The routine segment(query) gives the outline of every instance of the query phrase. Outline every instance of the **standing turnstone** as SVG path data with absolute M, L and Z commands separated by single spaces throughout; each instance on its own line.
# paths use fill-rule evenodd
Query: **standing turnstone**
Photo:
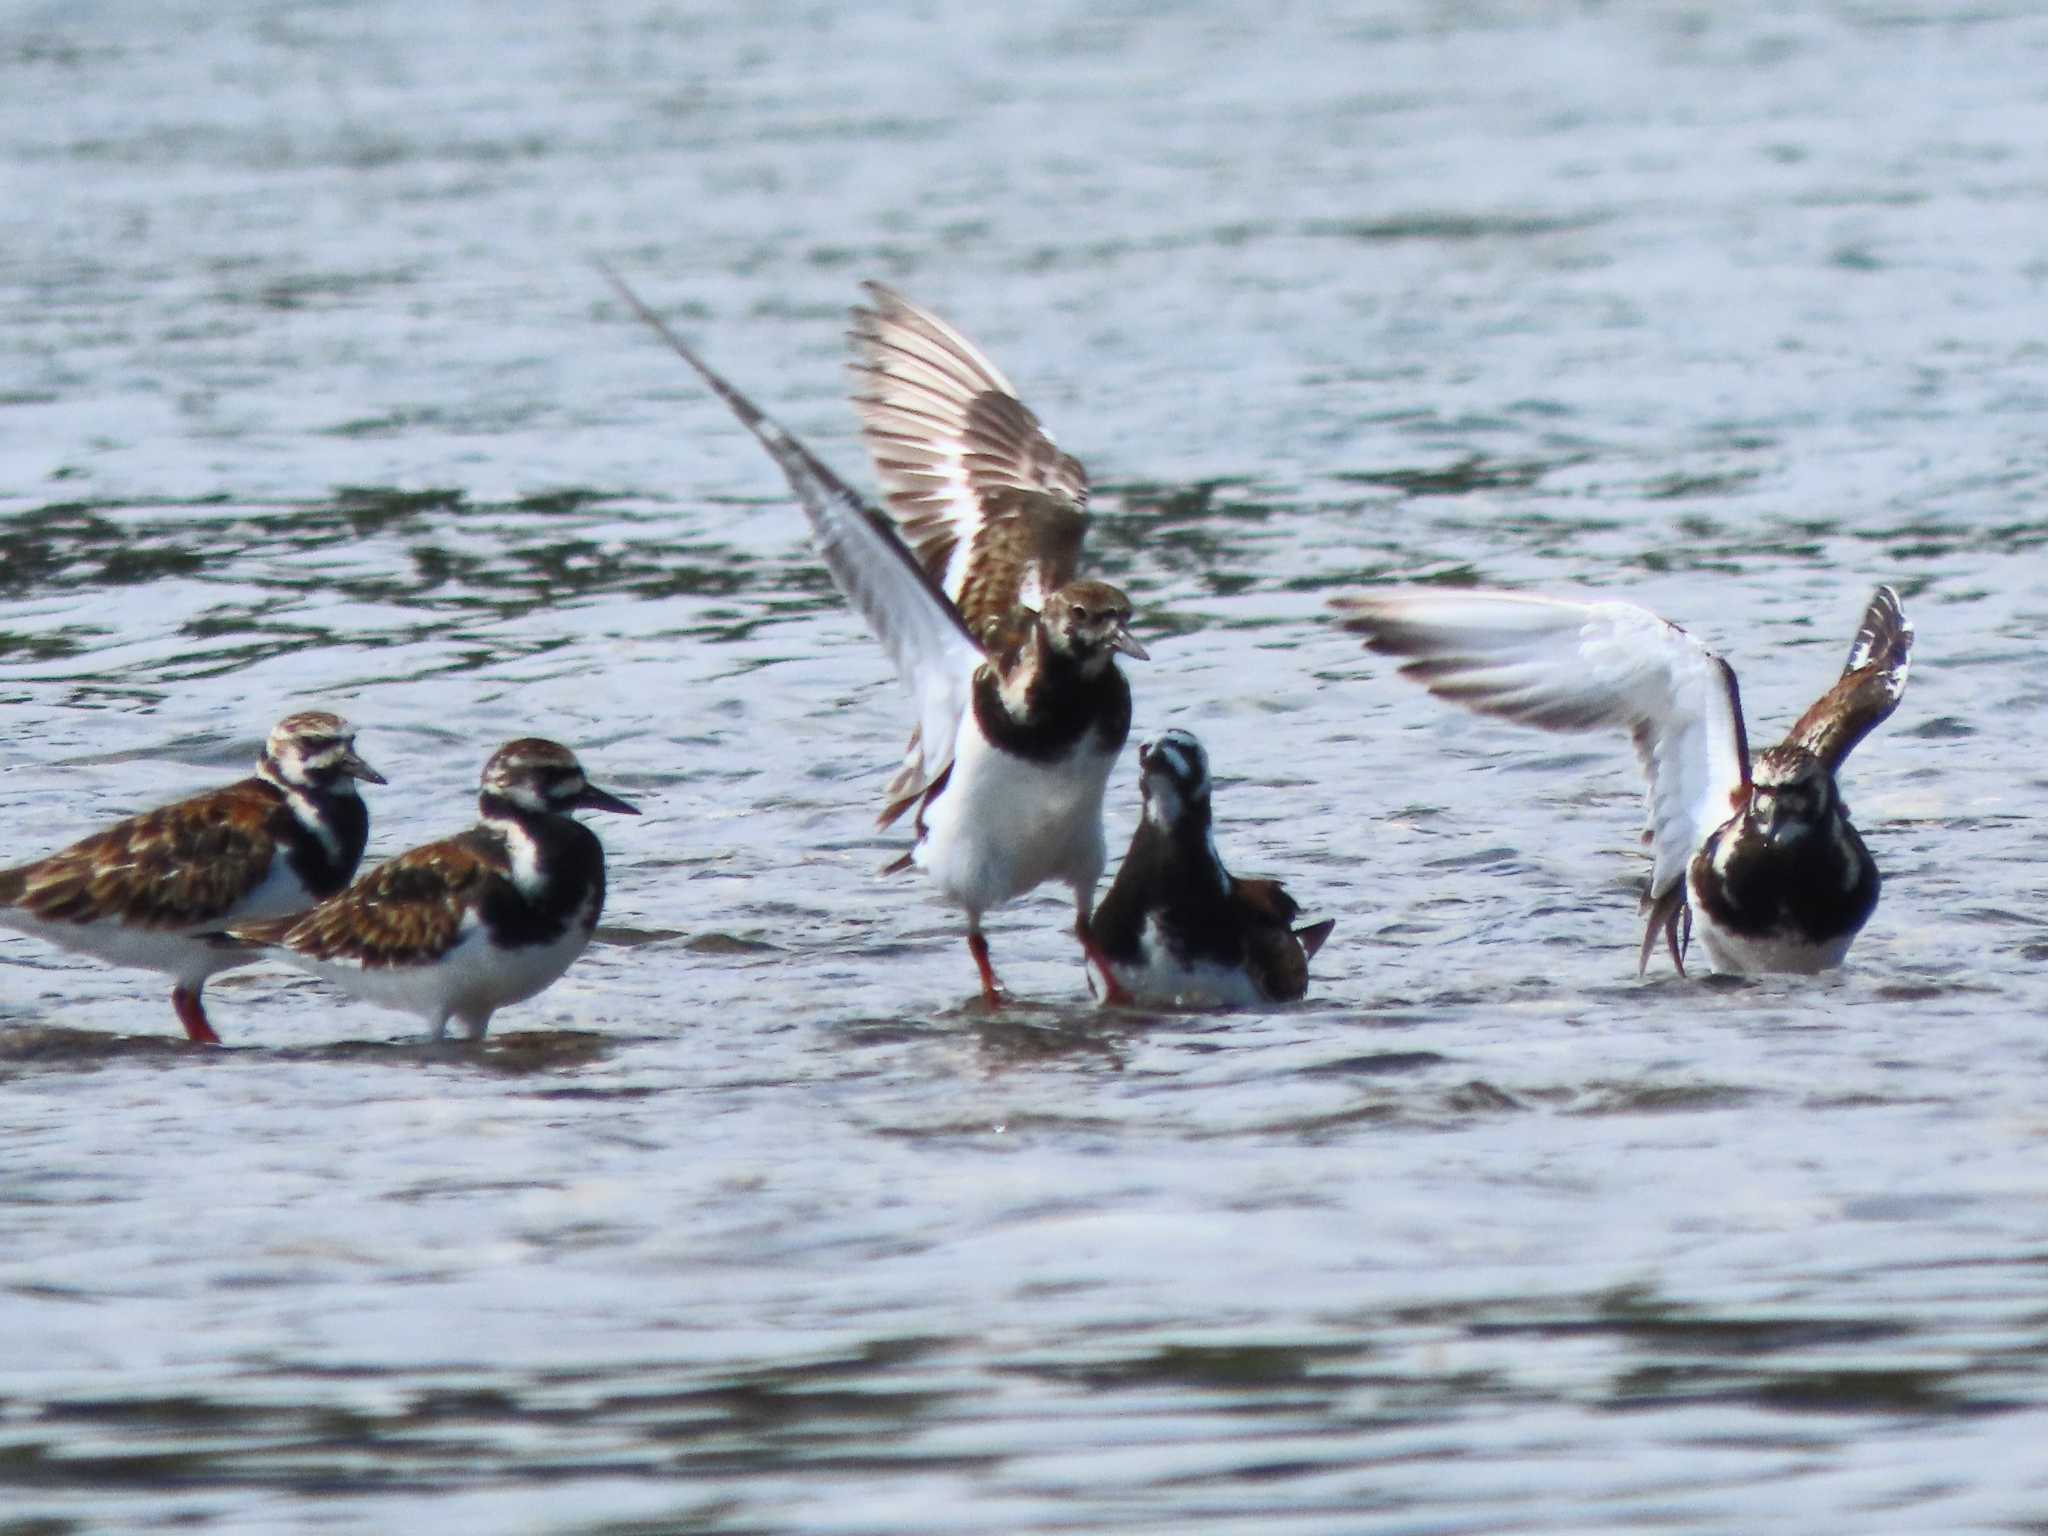
M 967 917 L 967 940 L 989 1005 L 1002 999 L 981 925 L 985 912 L 1052 879 L 1071 886 L 1084 955 L 1094 946 L 1086 922 L 1106 856 L 1101 809 L 1107 777 L 1129 733 L 1131 693 L 1113 658 L 1148 654 L 1129 633 L 1130 601 L 1110 584 L 1073 577 L 1086 524 L 1087 480 L 1078 462 L 1061 453 L 995 367 L 949 325 L 876 284 L 868 285 L 876 307 L 856 311 L 854 337 L 866 383 L 857 400 L 891 510 L 918 550 L 809 451 L 713 370 L 607 269 L 620 295 L 719 395 L 780 465 L 804 510 L 834 581 L 881 641 L 917 703 L 918 721 L 901 768 L 887 787 L 883 827 L 915 806 L 916 844 L 890 871 L 919 866 Z
M 369 816 L 354 781 L 387 782 L 355 753 L 353 728 L 334 713 L 306 712 L 290 715 L 271 730 L 253 777 L 123 821 L 41 860 L 0 872 L 0 925 L 120 965 L 159 971 L 175 978 L 172 1005 L 190 1040 L 218 1044 L 202 1003 L 203 983 L 213 974 L 247 962 L 247 958 L 208 939 L 229 920 L 299 912 L 343 887 L 354 873 L 366 844 Z
M 1307 988 L 1308 964 L 1334 928 L 1334 919 L 1296 930 L 1291 924 L 1301 909 L 1278 881 L 1238 879 L 1225 868 L 1212 840 L 1211 788 L 1205 752 L 1193 734 L 1171 729 L 1139 749 L 1143 815 L 1116 878 L 1089 921 L 1095 947 L 1121 990 L 1135 1000 L 1199 1006 L 1241 1007 L 1302 998 Z
M 1731 972 L 1815 972 L 1839 965 L 1878 901 L 1880 874 L 1839 798 L 1835 775 L 1853 747 L 1895 709 L 1907 679 L 1913 632 L 1891 587 L 1879 587 L 1868 605 L 1839 681 L 1804 713 L 1781 743 L 1750 758 L 1735 675 L 1727 663 L 1679 628 L 1636 606 L 1620 602 L 1579 603 L 1497 592 L 1417 592 L 1338 599 L 1335 604 L 1374 651 L 1407 659 L 1399 669 L 1440 697 L 1468 709 L 1558 731 L 1626 727 L 1649 782 L 1647 841 L 1655 850 L 1639 972 L 1662 934 L 1682 975 L 1684 949 L 1696 922 L 1714 967 Z
M 528 738 L 501 746 L 482 770 L 479 825 L 454 837 L 414 848 L 385 862 L 345 890 L 298 917 L 230 924 L 230 937 L 297 966 L 368 1002 L 423 1015 L 438 1040 L 452 1016 L 473 1040 L 482 1038 L 496 1009 L 533 997 L 557 980 L 587 945 L 602 909 L 605 885 L 604 854 L 598 838 L 566 813 L 579 808 L 638 814 L 637 808 L 589 783 L 574 753 L 555 742 Z

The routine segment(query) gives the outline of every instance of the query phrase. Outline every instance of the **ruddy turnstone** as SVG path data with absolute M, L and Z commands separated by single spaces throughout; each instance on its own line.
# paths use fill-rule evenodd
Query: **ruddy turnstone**
M 118 823 L 44 859 L 0 872 L 0 925 L 112 963 L 162 972 L 174 977 L 173 1007 L 190 1040 L 218 1044 L 201 999 L 206 978 L 249 959 L 209 939 L 229 920 L 299 912 L 345 886 L 359 863 L 367 840 L 368 814 L 355 782 L 386 783 L 354 750 L 354 730 L 338 715 L 313 711 L 291 714 L 272 729 L 252 777 Z
M 1086 523 L 1087 481 L 1080 464 L 1060 451 L 995 366 L 948 324 L 877 284 L 868 285 L 874 307 L 856 310 L 853 335 L 863 384 L 856 400 L 895 521 L 865 503 L 822 462 L 711 368 L 607 269 L 621 298 L 704 379 L 779 464 L 803 507 L 832 578 L 886 648 L 915 701 L 919 717 L 902 765 L 886 789 L 881 826 L 916 808 L 914 847 L 888 871 L 920 866 L 967 919 L 967 940 L 988 1004 L 1003 999 L 981 926 L 987 911 L 1052 879 L 1071 886 L 1083 954 L 1094 947 L 1086 922 L 1106 856 L 1101 808 L 1107 777 L 1128 735 L 1132 699 L 1114 657 L 1148 655 L 1130 633 L 1131 602 L 1114 586 L 1074 576 Z
M 1278 881 L 1237 879 L 1225 868 L 1213 842 L 1210 779 L 1205 751 L 1192 733 L 1172 729 L 1139 748 L 1143 816 L 1115 879 L 1089 921 L 1095 946 L 1121 990 L 1134 1000 L 1232 1008 L 1299 999 L 1307 990 L 1308 964 L 1334 928 L 1334 919 L 1295 929 L 1299 906 Z
M 493 754 L 482 772 L 478 825 L 451 838 L 414 848 L 385 862 L 345 890 L 298 917 L 230 925 L 230 937 L 320 977 L 361 1000 L 422 1015 L 437 1040 L 454 1017 L 473 1041 L 482 1038 L 496 1009 L 533 997 L 557 980 L 587 946 L 602 909 L 605 889 L 604 853 L 597 836 L 566 813 L 579 808 L 639 814 L 635 807 L 590 783 L 573 751 L 552 741 L 530 738 L 510 742 Z
M 1812 973 L 1839 965 L 1879 900 L 1880 874 L 1840 800 L 1835 775 L 1853 747 L 1893 711 L 1906 685 L 1913 634 L 1894 590 L 1880 586 L 1869 603 L 1839 680 L 1801 716 L 1781 743 L 1750 757 L 1735 675 L 1727 663 L 1682 629 L 1623 601 L 1586 603 L 1486 591 L 1409 592 L 1338 599 L 1335 604 L 1374 651 L 1406 659 L 1400 669 L 1440 697 L 1467 709 L 1557 731 L 1627 728 L 1649 783 L 1647 841 L 1655 851 L 1639 972 L 1662 935 L 1682 975 L 1684 948 L 1696 923 L 1714 967 L 1723 971 Z

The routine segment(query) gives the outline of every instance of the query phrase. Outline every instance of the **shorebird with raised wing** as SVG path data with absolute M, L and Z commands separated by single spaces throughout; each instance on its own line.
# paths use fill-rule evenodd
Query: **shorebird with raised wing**
M 946 901 L 963 911 L 985 1003 L 1003 1001 L 983 927 L 985 913 L 1049 880 L 1073 890 L 1076 935 L 1087 954 L 1094 888 L 1107 861 L 1101 811 L 1107 778 L 1129 735 L 1132 696 L 1115 658 L 1147 656 L 1130 631 L 1131 603 L 1117 587 L 1075 573 L 1086 524 L 1087 479 L 1078 462 L 1061 452 L 994 365 L 947 323 L 879 285 L 869 284 L 873 304 L 855 313 L 859 408 L 890 513 L 871 508 L 826 465 L 716 372 L 607 268 L 620 297 L 701 376 L 780 466 L 802 507 L 832 578 L 889 654 L 916 707 L 916 726 L 901 767 L 887 787 L 881 826 L 915 808 L 915 845 L 889 869 L 923 868 Z
M 1654 854 L 1639 972 L 1662 936 L 1681 974 L 1688 936 L 1696 925 L 1713 966 L 1722 971 L 1812 973 L 1838 966 L 1877 905 L 1881 875 L 1840 797 L 1835 777 L 1854 746 L 1894 711 L 1906 685 L 1914 633 L 1894 589 L 1881 585 L 1868 604 L 1840 677 L 1797 721 L 1783 741 L 1751 757 L 1734 670 L 1686 631 L 1635 605 L 1616 601 L 1580 602 L 1491 591 L 1409 591 L 1340 598 L 1332 604 L 1373 651 L 1401 659 L 1401 672 L 1461 708 L 1555 731 L 1626 730 L 1649 782 L 1647 841 Z

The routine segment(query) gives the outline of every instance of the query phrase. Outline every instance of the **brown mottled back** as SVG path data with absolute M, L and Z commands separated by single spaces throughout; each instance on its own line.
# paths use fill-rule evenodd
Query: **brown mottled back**
M 109 918 L 142 928 L 187 929 L 223 918 L 267 877 L 278 848 L 270 826 L 283 803 L 283 793 L 260 779 L 252 778 L 125 820 L 48 857 L 0 873 L 0 905 L 17 907 L 45 921 L 83 924 Z
M 1281 1002 L 1299 999 L 1307 993 L 1309 954 L 1290 927 L 1301 908 L 1277 880 L 1233 878 L 1232 885 L 1233 902 L 1256 918 L 1243 924 L 1247 954 L 1246 967 L 1254 983 L 1265 996 Z
M 1029 491 L 1005 490 L 991 495 L 985 503 L 986 512 L 954 599 L 970 633 L 992 653 L 1012 648 L 1032 609 L 1075 578 L 1088 522 L 1084 513 L 1056 498 Z
M 303 915 L 234 925 L 229 932 L 246 942 L 289 949 L 313 959 L 351 961 L 369 968 L 427 962 L 447 952 L 455 944 L 470 896 L 493 881 L 510 878 L 501 847 L 492 839 L 472 832 L 410 850 L 384 863 L 341 893 Z

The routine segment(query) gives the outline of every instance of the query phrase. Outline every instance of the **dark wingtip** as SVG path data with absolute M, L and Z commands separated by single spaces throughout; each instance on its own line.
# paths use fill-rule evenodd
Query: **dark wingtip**
M 1888 672 L 1899 670 L 1909 662 L 1915 628 L 1905 614 L 1897 591 L 1887 583 L 1877 588 L 1867 606 L 1843 669 L 1845 675 L 1873 664 Z
M 1327 941 L 1336 926 L 1337 921 L 1333 918 L 1294 930 L 1294 936 L 1301 943 L 1305 958 L 1312 960 Z
M 728 405 L 745 426 L 774 450 L 776 439 L 786 439 L 786 435 L 749 399 L 714 369 L 630 287 L 615 269 L 601 257 L 593 254 L 592 263 L 634 315 L 653 331 Z

